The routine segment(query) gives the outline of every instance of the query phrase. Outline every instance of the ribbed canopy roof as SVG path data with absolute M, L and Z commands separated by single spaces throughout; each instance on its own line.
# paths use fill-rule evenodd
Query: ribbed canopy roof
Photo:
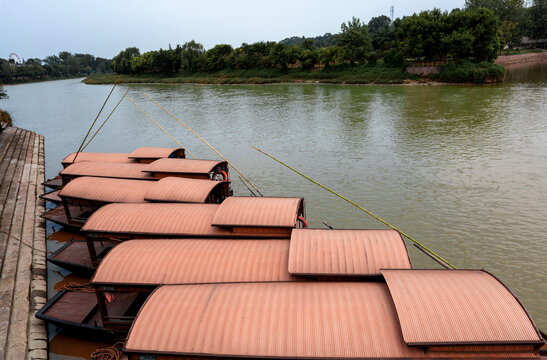
M 464 345 L 469 344 L 542 343 L 537 330 L 523 307 L 511 292 L 497 279 L 483 270 L 381 270 L 394 302 L 401 325 L 405 342 L 412 345 L 459 344 Z
M 276 281 L 290 281 L 294 278 L 287 272 L 287 264 L 289 240 L 270 240 L 248 239 L 243 240 L 225 239 L 146 239 L 142 240 L 130 240 L 119 244 L 103 259 L 94 276 L 92 283 L 97 284 L 137 284 L 152 285 L 175 284 L 189 284 L 223 282 Z
M 143 172 L 148 165 L 147 164 L 131 163 L 96 162 L 86 161 L 84 162 L 77 162 L 67 167 L 60 172 L 60 175 L 75 176 L 82 176 L 105 177 L 114 178 L 137 179 L 144 179 L 155 180 L 150 173 Z
M 168 158 L 174 155 L 178 151 L 184 153 L 184 148 L 174 148 L 152 147 L 140 147 L 128 155 L 128 159 L 153 159 Z
M 402 340 L 396 314 L 385 283 L 328 283 L 312 282 L 304 283 L 293 282 L 289 283 L 266 283 L 162 286 L 150 296 L 137 317 L 127 338 L 125 348 L 128 352 L 161 353 L 196 355 L 278 358 L 362 358 L 379 357 L 383 358 L 424 357 L 424 352 L 419 348 L 410 348 Z
M 228 164 L 224 161 L 189 159 L 184 159 L 162 158 L 147 165 L 143 170 L 148 172 L 171 173 L 205 174 L 209 174 L 216 166 L 223 164 L 226 168 Z
M 211 225 L 213 217 L 220 205 L 214 204 L 170 203 L 131 203 L 127 204 L 109 204 L 102 207 L 92 214 L 82 228 L 82 232 L 115 233 L 172 236 L 207 236 L 211 237 L 220 236 L 230 236 L 230 232 L 225 229 Z
M 71 153 L 60 162 L 64 165 L 69 165 L 73 163 L 74 159 L 78 162 L 88 161 L 99 162 L 129 163 L 136 162 L 132 159 L 128 158 L 129 153 L 102 153 L 84 152 L 80 152 L 77 157 L 75 153 Z
M 222 203 L 213 220 L 213 224 L 219 226 L 227 226 L 231 227 L 242 226 L 286 227 L 295 227 L 299 210 L 303 207 L 303 198 L 261 197 L 229 197 Z
M 167 178 L 160 179 L 148 192 L 144 198 L 149 201 L 166 202 L 190 202 L 201 203 L 205 202 L 214 189 L 219 186 L 223 186 L 223 182 L 216 181 L 187 178 L 165 177 Z
M 297 275 L 329 275 L 352 276 L 371 276 L 380 275 L 380 269 L 387 268 L 411 268 L 410 258 L 403 240 L 399 232 L 392 230 L 350 230 L 294 229 L 291 236 L 289 263 L 289 273 Z
M 64 186 L 59 195 L 64 198 L 73 198 L 85 200 L 111 203 L 122 202 L 144 202 L 145 196 L 158 182 L 138 180 L 122 179 L 91 177 L 80 177 L 74 179 Z

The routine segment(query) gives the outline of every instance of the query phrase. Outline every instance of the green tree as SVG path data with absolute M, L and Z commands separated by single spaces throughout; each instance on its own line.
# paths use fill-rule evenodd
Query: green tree
M 339 55 L 339 48 L 334 46 L 329 46 L 331 47 L 327 47 L 321 48 L 319 50 L 319 61 L 327 67 L 334 63 L 337 59 Z
M 131 71 L 131 59 L 136 56 L 140 55 L 139 49 L 135 47 L 129 47 L 122 51 L 112 59 L 112 67 L 115 72 L 121 74 L 129 74 Z
M 352 63 L 360 63 L 362 64 L 366 62 L 367 56 L 372 50 L 372 46 L 370 37 L 367 26 L 361 23 L 360 19 L 353 17 L 352 20 L 341 24 L 341 32 L 338 34 L 337 39 L 338 44 L 341 48 L 343 53 L 342 58 Z
M 503 20 L 499 28 L 501 48 L 503 49 L 506 45 L 510 50 L 514 44 L 518 42 L 518 36 L 516 36 L 516 24 L 511 21 Z
M 517 24 L 519 16 L 522 12 L 524 8 L 524 0 L 465 0 L 465 8 L 472 10 L 482 8 L 489 9 L 493 11 L 500 21 L 511 21 Z
M 206 64 L 207 70 L 213 71 L 217 70 L 221 70 L 227 68 L 229 63 L 230 54 L 234 51 L 231 45 L 224 44 L 220 44 L 210 49 L 206 53 Z
M 532 0 L 532 4 L 528 10 L 530 18 L 530 37 L 534 39 L 543 39 L 547 38 L 547 0 Z
M 6 99 L 10 97 L 8 96 L 6 91 L 5 90 L 1 85 L 0 87 L 0 100 L 2 99 Z
M 196 72 L 204 68 L 205 52 L 203 45 L 192 40 L 184 44 L 181 49 L 181 60 L 183 69 L 187 70 L 191 72 Z
M 286 70 L 288 66 L 297 62 L 299 58 L 300 52 L 299 48 L 295 45 L 288 46 L 283 43 L 276 43 L 270 50 L 270 55 L 269 55 L 272 65 L 281 67 L 281 69 Z
M 394 38 L 394 32 L 391 26 L 391 19 L 383 14 L 382 16 L 374 17 L 369 21 L 368 26 L 368 30 L 370 34 L 372 44 L 374 49 L 379 50 L 383 50 L 387 48 L 389 44 Z
M 446 33 L 445 28 L 448 15 L 447 12 L 442 12 L 438 9 L 434 9 L 430 11 L 423 11 L 419 14 L 413 14 L 412 16 L 403 18 L 397 32 L 397 36 L 400 43 L 402 52 L 405 57 L 427 60 L 444 60 L 448 53 L 447 43 L 443 39 Z

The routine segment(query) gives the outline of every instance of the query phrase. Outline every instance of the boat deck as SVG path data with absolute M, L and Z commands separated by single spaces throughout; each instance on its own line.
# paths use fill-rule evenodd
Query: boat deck
M 42 136 L 29 131 L 13 127 L 7 127 L 0 135 L 0 290 L 0 359 L 47 359 L 47 331 L 44 323 L 34 317 L 36 310 L 41 308 L 46 302 L 46 266 L 45 221 L 39 217 L 44 210 L 44 201 L 38 197 L 44 190 L 40 185 L 44 180 L 44 141 Z

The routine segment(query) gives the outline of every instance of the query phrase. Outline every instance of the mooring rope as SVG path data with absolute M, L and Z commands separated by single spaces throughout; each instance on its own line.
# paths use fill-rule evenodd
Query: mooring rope
M 58 290 L 64 290 L 73 292 L 94 293 L 95 291 L 91 283 L 79 284 L 80 283 L 70 282 L 65 284 Z
M 124 346 L 124 342 L 119 342 L 107 348 L 100 348 L 95 350 L 91 355 L 91 360 L 120 360 L 123 354 L 122 352 Z
M 129 90 L 129 88 L 124 94 L 122 98 L 121 98 L 113 109 L 94 134 L 87 142 L 81 150 L 81 151 L 85 150 L 85 149 L 95 137 L 103 127 L 110 118 L 111 116 L 118 107 L 123 100 L 126 96 Z
M 109 99 L 114 89 L 117 85 L 120 80 L 119 76 L 115 83 L 108 95 L 101 108 L 96 117 L 92 123 L 89 129 L 81 143 L 72 162 L 73 163 L 75 163 L 77 157 L 82 150 L 82 148 L 95 124 L 101 113 Z
M 219 156 L 229 164 L 242 178 L 246 180 L 249 185 L 261 196 L 263 196 L 253 183 L 246 177 L 242 173 L 237 167 L 221 154 L 217 150 L 198 134 L 186 124 L 180 120 L 149 96 L 145 93 L 142 93 L 159 107 L 182 125 L 191 132 L 203 142 L 210 148 Z
M 168 132 L 160 125 L 147 114 L 132 98 L 126 95 L 127 98 L 140 110 L 157 126 L 166 134 L 177 144 L 187 152 L 193 157 L 196 159 L 198 158 L 192 153 L 188 150 L 179 142 Z
M 439 255 L 415 239 L 411 236 L 400 230 L 386 221 L 349 199 L 341 195 L 307 176 L 295 169 L 278 159 L 260 149 L 253 145 L 252 148 L 269 157 L 284 166 L 315 184 L 335 195 L 346 201 L 384 224 L 392 229 L 397 231 L 404 236 L 414 243 L 418 245 L 419 247 L 447 265 L 452 269 L 456 269 L 456 267 Z

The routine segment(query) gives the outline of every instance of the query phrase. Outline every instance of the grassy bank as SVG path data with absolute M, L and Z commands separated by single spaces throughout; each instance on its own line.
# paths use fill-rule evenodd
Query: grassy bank
M 477 63 L 469 61 L 459 61 L 452 64 L 444 65 L 440 67 L 440 73 L 433 77 L 443 82 L 462 83 L 487 83 L 503 81 L 505 70 L 504 66 L 488 62 L 483 62 Z
M 409 74 L 403 67 L 399 68 L 386 67 L 381 65 L 373 66 L 361 66 L 341 65 L 326 67 L 322 69 L 313 71 L 298 69 L 283 70 L 274 68 L 254 69 L 226 69 L 221 71 L 192 73 L 186 71 L 182 71 L 169 75 L 153 73 L 132 75 L 120 75 L 120 83 L 183 83 L 206 84 L 262 84 L 312 82 L 338 84 L 401 84 L 410 80 L 420 80 L 420 82 L 435 81 L 450 83 L 486 83 L 502 81 L 505 70 L 503 66 L 486 62 L 477 63 L 469 61 L 459 61 L 455 63 L 441 66 L 439 74 L 433 74 L 425 78 L 418 75 Z M 119 76 L 114 74 L 91 75 L 83 81 L 87 84 L 113 84 Z
M 407 79 L 417 79 L 417 76 L 409 74 L 402 68 L 390 68 L 382 66 L 359 66 L 339 65 L 324 68 L 320 70 L 312 71 L 297 69 L 280 70 L 275 68 L 253 69 L 226 69 L 221 71 L 193 73 L 182 71 L 170 75 L 158 74 L 120 75 L 120 82 L 125 83 L 187 83 L 210 84 L 264 84 L 294 82 L 346 83 L 353 84 L 401 84 Z M 88 84 L 110 84 L 115 82 L 118 76 L 112 74 L 90 76 L 83 81 Z

